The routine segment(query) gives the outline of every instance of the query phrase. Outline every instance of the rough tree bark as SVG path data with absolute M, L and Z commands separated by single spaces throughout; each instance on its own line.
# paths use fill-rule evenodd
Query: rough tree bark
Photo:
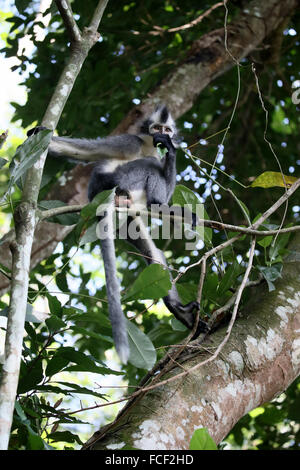
M 133 109 L 122 121 L 113 133 L 119 133 L 133 130 L 133 124 L 138 117 L 142 117 L 156 103 L 160 101 L 167 103 L 176 119 L 189 109 L 190 109 L 202 90 L 217 77 L 221 75 L 234 66 L 235 62 L 226 50 L 224 43 L 225 33 L 222 27 L 203 36 L 193 43 L 185 59 L 160 85 L 140 106 Z M 269 35 L 278 28 L 283 21 L 292 16 L 298 5 L 298 0 L 287 0 L 283 2 L 279 0 L 268 0 L 263 2 L 255 0 L 243 9 L 233 22 L 227 25 L 227 42 L 230 53 L 238 60 L 248 55 Z M 69 204 L 81 204 L 87 202 L 86 193 L 87 184 L 91 169 L 90 166 L 79 165 L 67 174 L 68 188 L 60 182 L 49 194 L 49 198 L 59 199 Z M 34 266 L 52 253 L 58 241 L 62 240 L 70 229 L 54 224 L 48 224 L 42 221 L 37 228 L 36 232 L 31 265 Z M 9 245 L 13 238 L 13 234 L 9 233 L 4 241 L 0 246 L 0 254 L 1 262 L 10 268 L 11 264 Z M 0 272 L 0 295 L 5 293 L 9 286 L 8 280 Z
M 131 406 L 122 410 L 114 423 L 94 434 L 84 447 L 92 450 L 119 449 L 125 446 L 151 450 L 160 449 L 188 449 L 191 437 L 195 429 L 205 427 L 217 444 L 224 438 L 240 418 L 254 408 L 272 399 L 286 389 L 299 374 L 300 368 L 300 234 L 296 234 L 290 248 L 290 252 L 285 261 L 282 278 L 276 282 L 276 291 L 268 292 L 265 285 L 257 289 L 234 326 L 230 339 L 218 357 L 212 362 L 195 370 L 189 375 L 148 392 L 140 399 L 133 402 Z M 208 357 L 220 343 L 225 334 L 225 327 L 208 338 L 196 355 L 181 364 L 186 369 L 190 369 Z M 176 367 L 162 379 L 174 377 L 182 372 L 182 368 Z

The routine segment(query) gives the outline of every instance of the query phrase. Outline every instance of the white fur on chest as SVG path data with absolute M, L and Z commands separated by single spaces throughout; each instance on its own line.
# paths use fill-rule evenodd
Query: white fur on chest
M 156 149 L 153 145 L 153 136 L 147 135 L 148 136 L 143 136 L 143 145 L 141 151 L 142 149 L 142 157 L 151 157 L 149 156 L 155 157 L 159 159 L 159 156 Z
M 123 160 L 114 159 L 112 160 L 107 160 L 104 165 L 103 163 L 102 171 L 107 173 L 114 172 L 116 168 L 120 165 L 127 163 L 127 162 Z
M 130 193 L 131 198 L 135 206 L 137 206 L 145 208 L 147 205 L 146 193 L 145 192 L 143 189 L 138 189 L 140 190 L 131 190 Z

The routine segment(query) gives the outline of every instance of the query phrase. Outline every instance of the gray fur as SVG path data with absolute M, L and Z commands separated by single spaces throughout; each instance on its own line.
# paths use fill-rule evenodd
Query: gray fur
M 101 241 L 101 251 L 105 268 L 106 286 L 109 311 L 109 316 L 112 327 L 113 336 L 117 352 L 122 362 L 126 364 L 129 357 L 129 348 L 127 332 L 126 321 L 122 309 L 120 299 L 120 287 L 117 275 L 114 241 L 112 238 L 107 238 Z
M 90 162 L 113 158 L 127 161 L 136 158 L 140 156 L 143 140 L 139 137 L 135 135 L 128 135 L 113 136 L 102 139 L 76 139 L 64 137 L 53 137 L 53 138 L 50 144 L 48 154 L 53 157 L 60 157 L 76 159 Z

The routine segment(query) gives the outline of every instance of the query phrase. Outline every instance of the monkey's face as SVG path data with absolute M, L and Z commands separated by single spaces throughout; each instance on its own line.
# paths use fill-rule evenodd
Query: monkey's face
M 161 134 L 168 135 L 172 141 L 175 148 L 177 148 L 179 144 L 177 133 L 176 125 L 174 120 L 171 115 L 166 106 L 162 105 L 157 106 L 153 113 L 142 123 L 141 130 L 143 134 L 152 136 L 155 134 Z
M 163 134 L 167 134 L 172 139 L 176 132 L 176 126 L 174 121 L 166 106 L 158 106 L 155 110 L 150 117 L 149 124 L 149 133 L 152 135 L 156 133 Z
M 149 126 L 149 131 L 151 135 L 155 134 L 156 133 L 162 134 L 166 134 L 170 136 L 170 138 L 172 138 L 174 134 L 174 130 L 173 129 L 170 125 L 166 125 L 161 123 L 153 123 L 153 124 Z

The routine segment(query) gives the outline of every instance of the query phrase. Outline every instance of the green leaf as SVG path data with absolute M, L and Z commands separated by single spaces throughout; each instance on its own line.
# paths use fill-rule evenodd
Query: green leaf
M 51 314 L 58 316 L 61 316 L 62 311 L 62 307 L 60 301 L 57 299 L 58 298 L 47 293 L 47 295 L 48 303 Z
M 26 0 L 16 0 L 15 3 L 17 10 L 18 8 L 19 13 L 22 13 L 24 9 L 25 10 L 28 6 L 28 1 Z
M 87 204 L 82 210 L 80 214 L 83 219 L 88 218 L 96 216 L 96 212 L 99 206 L 108 204 L 109 205 L 114 201 L 115 195 L 115 188 L 112 190 L 107 190 L 103 191 L 95 196 L 91 203 Z
M 122 372 L 115 371 L 109 368 L 102 366 L 98 366 L 97 363 L 98 362 L 95 358 L 86 355 L 81 352 L 77 351 L 71 347 L 60 347 L 54 354 L 52 358 L 49 362 L 46 369 L 46 375 L 52 376 L 62 370 L 69 371 L 81 371 L 92 372 L 97 373 L 102 375 L 109 374 L 122 375 Z M 76 365 L 67 366 L 71 363 Z M 68 368 L 64 367 L 68 366 Z
M 286 234 L 279 235 L 276 240 L 276 241 L 275 245 L 270 247 L 269 254 L 269 256 L 272 263 L 275 259 L 276 259 L 278 255 L 283 254 L 284 254 L 285 250 L 284 250 L 289 240 L 291 234 L 290 233 L 286 233 Z
M 183 283 L 177 283 L 176 286 L 178 292 L 181 300 L 183 304 L 186 304 L 190 302 L 195 300 L 197 298 L 198 286 L 195 284 L 181 282 Z
M 229 288 L 233 286 L 236 280 L 236 279 L 242 271 L 242 268 L 237 261 L 234 261 L 227 269 L 218 287 L 218 291 L 217 292 L 219 297 L 223 296 Z
M 96 339 L 100 342 L 106 341 L 107 342 L 111 344 L 113 344 L 114 343 L 112 338 L 108 336 L 89 330 L 88 329 L 76 326 L 70 326 L 70 330 L 71 330 L 76 334 L 80 334 L 84 337 L 90 337 Z
M 268 284 L 269 291 L 271 291 L 275 290 L 275 287 L 273 283 L 277 278 L 281 277 L 281 273 L 283 266 L 280 262 L 271 266 L 257 266 L 257 267 L 264 277 Z
M 69 363 L 70 362 L 68 357 L 64 357 L 63 352 L 60 350 L 65 348 L 61 348 L 56 351 L 51 359 L 48 363 L 45 371 L 46 375 L 50 377 L 63 370 Z
M 203 287 L 203 292 L 207 298 L 214 300 L 215 300 L 215 295 L 218 288 L 218 282 L 219 284 L 218 275 L 215 273 L 210 273 L 206 276 Z
M 208 214 L 204 208 L 204 205 L 200 202 L 198 198 L 193 191 L 186 187 L 182 185 L 177 185 L 175 188 L 172 199 L 172 203 L 175 205 L 178 205 L 182 207 L 188 205 L 189 210 L 193 213 L 198 215 L 199 218 L 203 218 L 209 220 Z M 211 228 L 204 227 L 204 243 L 208 245 L 211 241 L 213 232 Z M 197 232 L 201 235 L 202 235 L 202 232 Z
M 37 360 L 33 359 L 32 361 L 26 364 L 22 363 L 21 367 L 20 378 L 18 386 L 18 393 L 24 393 L 35 389 L 36 386 L 42 381 L 44 376 L 43 373 L 42 360 L 40 359 Z
M 266 172 L 265 172 L 260 175 L 252 182 L 251 187 L 260 187 L 264 188 L 277 187 L 285 187 L 286 184 L 288 188 L 289 187 L 299 179 L 291 176 L 284 175 L 284 179 L 283 180 L 283 175 L 279 172 L 268 171 Z
M 161 143 L 158 143 L 158 145 L 156 147 L 158 154 L 161 160 L 162 159 L 163 159 L 168 151 L 167 148 L 164 147 L 163 148 Z
M 27 139 L 17 148 L 16 153 L 14 157 L 10 166 L 10 180 L 9 189 L 25 174 L 27 170 L 33 166 L 40 157 L 44 151 L 48 148 L 52 135 L 52 130 L 44 130 L 36 134 L 32 135 Z
M 28 434 L 27 442 L 28 444 L 28 448 L 31 450 L 42 450 L 46 448 L 47 446 L 45 442 L 43 440 L 37 433 L 33 431 L 30 425 L 30 422 L 23 410 L 21 405 L 17 402 L 15 402 L 15 409 L 18 416 L 22 424 L 26 427 Z
M 27 420 L 27 418 L 22 408 L 22 407 L 19 402 L 16 401 L 15 404 L 15 410 L 17 413 L 21 421 L 25 423 Z
M 189 450 L 217 450 L 217 446 L 209 434 L 206 428 L 200 428 L 202 429 L 197 429 L 194 433 L 190 442 Z
M 127 293 L 122 299 L 128 301 L 134 300 L 145 299 L 157 299 L 166 296 L 168 292 L 171 288 L 171 284 L 170 277 L 168 269 L 159 264 L 155 263 L 146 267 L 140 274 Z
M 68 292 L 69 290 L 69 289 L 66 277 L 66 272 L 64 271 L 62 271 L 55 276 L 55 280 L 56 284 L 61 291 L 64 292 Z
M 129 341 L 130 353 L 129 362 L 133 365 L 138 368 L 149 370 L 153 367 L 156 361 L 156 351 L 151 341 L 148 336 L 143 333 L 134 323 L 127 320 L 127 328 Z
M 45 443 L 41 437 L 33 431 L 29 425 L 27 425 L 28 435 L 28 446 L 30 450 L 43 450 L 45 447 Z
M 62 382 L 58 382 L 58 384 L 68 387 L 67 393 L 69 394 L 74 393 L 82 394 L 86 394 L 98 397 L 99 398 L 105 398 L 105 394 L 97 392 L 92 389 L 90 389 L 86 388 L 74 383 Z M 61 390 L 60 394 L 66 392 L 66 390 Z
M 95 241 L 99 240 L 99 238 L 96 232 L 98 221 L 96 221 L 86 229 L 82 237 L 80 237 L 79 244 L 81 246 L 87 243 L 91 243 Z
M 196 213 L 196 209 L 198 204 L 204 205 L 200 203 L 200 202 L 198 198 L 193 191 L 183 185 L 176 185 L 172 198 L 172 200 L 173 204 L 178 205 L 183 207 L 185 205 L 192 205 L 192 212 Z
M 264 248 L 268 247 L 271 243 L 273 238 L 273 236 L 267 236 L 258 241 L 258 244 Z
M 172 317 L 171 320 L 171 325 L 173 329 L 173 330 L 178 331 L 186 331 L 189 329 L 186 326 L 174 317 Z
M 54 315 L 50 315 L 52 316 L 45 321 L 45 322 L 50 332 L 52 333 L 56 331 L 58 331 L 66 327 L 68 325 L 58 317 Z
M 78 435 L 71 433 L 73 432 L 67 431 L 55 431 L 57 432 L 50 433 L 48 436 L 48 438 L 55 442 L 59 442 L 63 441 L 64 442 L 73 443 L 77 442 L 78 444 L 82 445 L 83 443 L 80 439 Z

